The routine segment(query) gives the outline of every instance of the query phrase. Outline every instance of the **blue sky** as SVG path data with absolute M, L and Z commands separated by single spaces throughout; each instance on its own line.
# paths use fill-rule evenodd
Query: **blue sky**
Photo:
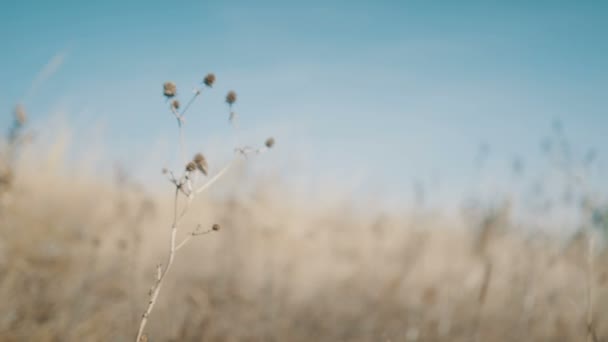
M 226 91 L 233 88 L 240 94 L 237 109 L 241 119 L 242 139 L 258 142 L 273 134 L 278 142 L 274 155 L 264 159 L 265 167 L 307 186 L 329 182 L 395 196 L 411 196 L 413 184 L 423 183 L 444 195 L 477 187 L 480 177 L 474 163 L 481 144 L 489 146 L 490 156 L 482 179 L 507 183 L 511 159 L 521 157 L 531 174 L 541 169 L 539 143 L 552 132 L 552 124 L 558 119 L 572 144 L 573 155 L 580 159 L 593 147 L 598 153 L 598 174 L 606 171 L 608 119 L 606 96 L 608 89 L 608 3 L 597 1 L 430 2 L 426 1 L 270 2 L 231 1 L 227 2 L 118 2 L 15 1 L 4 5 L 0 15 L 0 107 L 10 109 L 16 101 L 24 100 L 34 120 L 42 121 L 60 111 L 75 131 L 75 140 L 86 143 L 100 125 L 108 159 L 115 159 L 144 174 L 152 160 L 169 160 L 175 146 L 176 131 L 161 94 L 161 84 L 168 79 L 176 82 L 183 95 L 209 71 L 218 75 L 217 86 L 192 108 L 186 132 L 191 149 L 202 149 L 207 153 L 230 153 L 230 148 L 207 151 L 232 141 L 222 100 Z M 41 69 L 54 58 L 54 66 L 44 82 L 39 82 Z

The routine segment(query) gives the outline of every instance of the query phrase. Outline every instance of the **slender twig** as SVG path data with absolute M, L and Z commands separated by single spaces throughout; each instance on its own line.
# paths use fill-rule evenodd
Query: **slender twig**
M 170 105 L 171 112 L 173 113 L 176 118 L 178 127 L 179 143 L 179 148 L 180 160 L 183 166 L 183 164 L 185 164 L 186 157 L 185 156 L 184 146 L 183 131 L 182 126 L 184 121 L 183 116 L 178 113 L 176 109 L 173 105 Z
M 193 231 L 176 246 L 175 250 L 177 251 L 186 245 L 191 239 L 192 238 L 200 235 L 204 235 L 210 233 L 214 231 L 213 229 L 207 229 L 209 230 L 201 231 L 195 230 Z M 200 230 L 200 226 L 196 228 Z
M 201 90 L 199 89 L 195 89 L 195 91 L 193 95 L 186 105 L 185 105 L 183 110 L 182 111 L 180 116 L 183 120 L 183 118 L 190 107 L 196 99 L 201 93 Z
M 174 217 L 171 229 L 170 251 L 167 263 L 163 271 L 162 266 L 158 266 L 156 281 L 151 291 L 150 299 L 148 303 L 148 306 L 142 317 L 142 318 L 136 339 L 136 342 L 140 342 L 150 314 L 156 302 L 165 278 L 173 263 L 175 255 L 175 244 L 178 227 L 178 218 L 177 213 L 179 190 L 176 188 L 174 199 Z
M 235 163 L 236 159 L 233 159 L 225 166 L 218 173 L 197 189 L 196 188 L 195 194 L 199 194 L 205 190 L 223 176 L 231 167 L 234 163 Z
M 216 223 L 210 230 L 200 230 L 200 225 L 178 244 L 176 242 L 177 235 L 180 223 L 187 213 L 196 195 L 202 192 L 222 177 L 236 161 L 236 156 L 223 168 L 216 174 L 202 185 L 196 189 L 197 170 L 207 176 L 207 164 L 202 154 L 197 154 L 193 160 L 186 164 L 183 133 L 184 116 L 195 100 L 201 93 L 201 89 L 197 88 L 191 98 L 181 112 L 178 112 L 179 104 L 175 99 L 170 106 L 170 110 L 176 119 L 179 133 L 179 151 L 185 170 L 180 178 L 176 177 L 174 173 L 168 170 L 163 170 L 169 181 L 175 186 L 169 255 L 168 253 L 166 266 L 158 265 L 155 282 L 150 291 L 148 305 L 142 317 L 136 338 L 136 342 L 141 342 L 150 315 L 156 303 L 165 279 L 174 262 L 176 252 L 187 244 L 193 237 L 206 234 L 220 229 Z M 249 147 L 235 149 L 236 154 L 246 157 L 251 153 L 260 154 L 273 145 L 275 140 L 267 140 L 266 147 L 256 149 Z M 171 82 L 166 82 L 164 95 L 169 99 L 175 97 L 175 85 Z M 208 74 L 204 81 L 205 85 L 210 87 L 215 79 L 214 74 Z M 227 100 L 231 108 L 236 99 L 236 94 L 231 91 Z M 187 199 L 180 211 L 179 204 L 179 196 L 181 192 Z
M 214 183 L 226 173 L 236 162 L 238 158 L 233 158 L 230 162 L 221 169 L 216 175 L 211 178 L 201 186 L 195 190 L 194 194 L 198 194 L 204 191 Z M 259 148 L 255 149 L 250 147 L 245 147 L 241 148 L 236 148 L 235 152 L 245 157 L 246 158 L 251 153 L 260 154 L 265 152 L 269 149 L 267 147 Z

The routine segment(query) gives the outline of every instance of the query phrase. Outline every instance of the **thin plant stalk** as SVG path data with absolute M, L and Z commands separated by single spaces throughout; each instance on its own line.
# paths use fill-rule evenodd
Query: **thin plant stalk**
M 234 149 L 236 156 L 225 166 L 211 178 L 195 190 L 196 174 L 197 170 L 207 176 L 207 164 L 203 155 L 199 153 L 186 165 L 183 134 L 184 116 L 194 101 L 201 94 L 201 89 L 195 89 L 195 92 L 180 114 L 179 110 L 179 101 L 175 100 L 170 104 L 170 110 L 177 120 L 179 135 L 179 151 L 182 161 L 186 166 L 185 173 L 178 179 L 172 171 L 166 170 L 164 172 L 175 187 L 173 209 L 173 218 L 171 226 L 171 234 L 169 252 L 165 266 L 158 265 L 154 284 L 150 290 L 148 305 L 142 317 L 136 338 L 136 342 L 148 341 L 144 333 L 150 315 L 156 303 L 165 279 L 174 262 L 177 251 L 186 245 L 193 237 L 219 230 L 219 225 L 214 224 L 211 230 L 200 231 L 200 225 L 178 244 L 177 235 L 180 223 L 188 211 L 196 195 L 201 193 L 221 178 L 231 167 L 239 155 L 246 158 L 249 153 L 259 154 L 266 151 L 274 145 L 274 139 L 270 138 L 265 142 L 266 147 L 256 149 L 248 147 Z M 165 96 L 171 98 L 175 96 L 175 85 L 168 81 L 165 85 Z M 213 74 L 208 74 L 203 83 L 210 87 L 216 78 Z M 179 196 L 181 192 L 187 199 L 180 212 L 179 208 Z M 230 107 L 236 100 L 236 93 L 230 91 L 228 96 Z

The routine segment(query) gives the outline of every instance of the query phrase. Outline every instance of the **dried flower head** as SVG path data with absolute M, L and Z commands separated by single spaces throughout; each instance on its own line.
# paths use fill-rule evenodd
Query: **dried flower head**
M 176 94 L 176 87 L 175 83 L 171 82 L 165 82 L 163 85 L 163 93 L 167 98 L 171 98 L 175 96 Z
M 214 82 L 215 82 L 216 78 L 214 74 L 212 73 L 210 73 L 206 75 L 203 81 L 204 84 L 209 87 L 212 87 Z
M 271 148 L 273 147 L 275 143 L 275 139 L 271 137 L 270 137 L 265 141 L 265 145 L 267 148 Z
M 20 125 L 24 125 L 26 123 L 27 119 L 27 114 L 23 105 L 19 104 L 18 104 L 15 109 L 15 118 L 16 122 Z
M 171 104 L 171 105 L 174 110 L 178 110 L 180 107 L 180 102 L 177 100 L 173 100 Z
M 208 175 L 208 166 L 207 162 L 205 158 L 202 153 L 197 153 L 193 158 L 192 162 L 193 161 L 199 171 L 205 175 Z
M 214 225 L 213 223 L 212 230 L 215 231 L 219 231 L 221 227 L 219 224 L 215 223 Z
M 226 96 L 226 102 L 230 105 L 234 104 L 235 103 L 237 99 L 237 95 L 236 92 L 230 90 Z
M 196 164 L 192 161 L 190 161 L 186 166 L 186 171 L 191 172 L 195 171 L 197 167 L 196 168 Z

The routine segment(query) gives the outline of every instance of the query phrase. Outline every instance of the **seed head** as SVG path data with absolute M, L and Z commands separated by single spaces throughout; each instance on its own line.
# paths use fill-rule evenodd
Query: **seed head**
M 179 100 L 173 100 L 171 104 L 171 105 L 174 110 L 178 110 L 180 108 L 180 104 Z
M 226 102 L 230 105 L 234 104 L 235 103 L 237 99 L 237 95 L 236 92 L 230 90 L 226 96 Z
M 171 82 L 165 82 L 163 85 L 163 93 L 167 98 L 171 98 L 175 96 L 176 94 L 176 87 L 175 83 Z
M 216 77 L 215 76 L 213 73 L 210 73 L 206 75 L 203 81 L 204 84 L 209 87 L 212 87 L 214 82 L 215 82 Z
M 275 139 L 271 137 L 270 137 L 265 141 L 265 145 L 267 148 L 271 148 L 273 147 L 275 143 Z
M 202 153 L 197 153 L 193 158 L 192 162 L 193 162 L 198 170 L 206 176 L 208 175 L 208 166 L 207 162 L 205 158 Z
M 26 123 L 27 119 L 27 114 L 23 105 L 19 104 L 18 104 L 15 109 L 15 118 L 16 122 L 20 125 L 24 125 Z
M 186 171 L 191 172 L 195 171 L 197 167 L 196 168 L 196 164 L 192 161 L 190 161 L 186 166 Z
M 214 225 L 213 223 L 212 230 L 214 231 L 218 231 L 222 228 L 221 227 L 219 224 L 215 223 Z

